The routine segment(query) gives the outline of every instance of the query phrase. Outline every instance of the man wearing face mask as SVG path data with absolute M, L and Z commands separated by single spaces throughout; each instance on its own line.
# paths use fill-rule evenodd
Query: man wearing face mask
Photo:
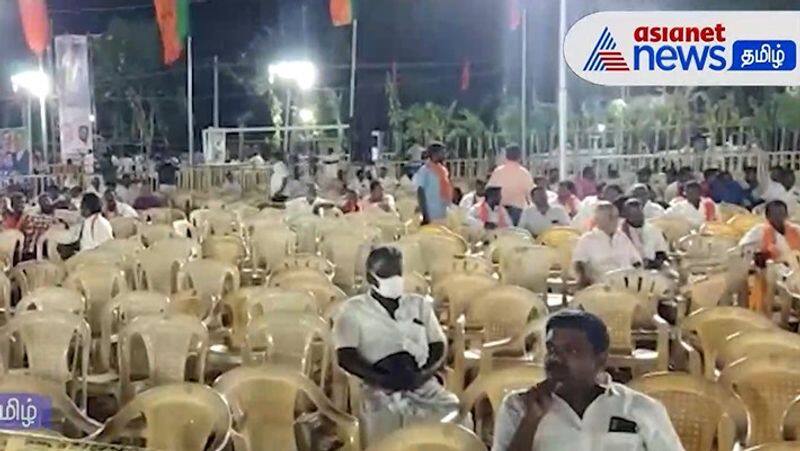
M 644 210 L 641 201 L 636 198 L 624 198 L 619 201 L 617 207 L 621 211 L 624 220 L 620 226 L 620 231 L 626 235 L 642 257 L 644 268 L 649 269 L 660 269 L 667 260 L 668 245 L 663 234 L 656 226 L 646 223 Z
M 395 430 L 415 422 L 437 422 L 458 409 L 458 398 L 444 389 L 434 376 L 444 363 L 445 354 L 445 336 L 436 318 L 432 303 L 422 296 L 405 292 L 400 250 L 390 247 L 379 247 L 369 254 L 366 265 L 367 293 L 353 297 L 346 301 L 334 320 L 333 336 L 339 363 L 344 370 L 359 377 L 363 384 L 361 415 L 362 435 L 369 445 Z

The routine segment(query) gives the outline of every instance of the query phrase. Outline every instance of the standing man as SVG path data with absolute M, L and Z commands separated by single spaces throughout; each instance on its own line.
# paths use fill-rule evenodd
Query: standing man
M 527 391 L 512 393 L 506 396 L 496 416 L 492 451 L 580 451 L 603 450 L 647 451 L 680 451 L 684 449 L 663 404 L 622 384 L 614 383 L 605 371 L 610 339 L 605 323 L 593 314 L 578 310 L 562 310 L 548 319 L 546 327 L 546 340 L 545 381 Z
M 447 208 L 452 204 L 452 185 L 449 179 L 449 174 L 443 163 L 446 149 L 442 143 L 433 143 L 427 148 L 428 160 L 417 172 L 414 177 L 414 182 L 417 189 L 417 194 L 419 205 L 423 218 L 423 224 L 436 223 L 442 224 L 446 222 Z
M 510 145 L 505 150 L 505 163 L 494 169 L 487 183 L 488 186 L 496 186 L 501 188 L 502 192 L 503 206 L 510 207 L 509 211 L 515 224 L 518 223 L 521 213 L 528 205 L 530 201 L 530 193 L 534 186 L 533 178 L 528 170 L 521 165 L 521 151 L 518 145 Z

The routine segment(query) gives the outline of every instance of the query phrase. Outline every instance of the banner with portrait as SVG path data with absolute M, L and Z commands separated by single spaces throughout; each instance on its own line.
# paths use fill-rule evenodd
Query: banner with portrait
M 8 128 L 4 129 L 0 128 L 0 172 L 3 176 L 14 175 L 29 175 L 30 153 L 30 149 L 28 149 L 27 132 L 27 128 Z
M 88 41 L 86 36 L 76 35 L 62 35 L 55 38 L 56 60 L 56 89 L 59 100 L 59 112 L 61 160 L 65 164 L 69 159 L 75 164 L 79 164 L 88 151 L 93 150 L 93 124 L 91 120 L 91 90 L 89 69 Z

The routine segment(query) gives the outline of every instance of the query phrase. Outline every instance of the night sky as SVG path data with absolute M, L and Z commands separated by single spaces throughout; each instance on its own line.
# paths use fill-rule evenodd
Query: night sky
M 519 33 L 508 30 L 506 0 L 361 0 L 359 60 L 367 66 L 359 70 L 358 109 L 362 128 L 386 127 L 383 87 L 386 72 L 393 61 L 398 62 L 401 98 L 405 104 L 427 100 L 447 104 L 455 100 L 477 111 L 488 109 L 504 95 L 516 95 L 519 89 Z M 247 52 L 256 36 L 267 36 L 290 57 L 306 54 L 322 64 L 322 84 L 346 89 L 347 77 L 349 26 L 334 30 L 329 21 L 326 0 L 192 0 L 192 25 L 195 44 L 197 92 L 197 126 L 202 129 L 211 123 L 211 81 L 210 60 L 217 54 L 222 62 L 238 61 Z M 154 21 L 151 0 L 48 0 L 55 34 L 100 34 L 114 16 Z M 556 0 L 531 0 L 529 14 L 529 73 L 538 98 L 550 102 L 555 101 L 557 60 L 558 4 Z M 605 10 L 724 9 L 798 9 L 800 1 L 787 0 L 568 0 L 570 24 L 588 13 Z M 0 0 L 0 108 L 11 96 L 8 75 L 34 60 L 26 50 L 20 27 L 16 0 Z M 236 83 L 223 77 L 222 124 L 233 125 L 249 106 L 245 95 Z M 467 93 L 459 90 L 461 65 L 466 59 L 472 63 L 472 83 Z M 174 69 L 182 70 L 182 61 Z M 419 63 L 431 64 L 422 69 Z

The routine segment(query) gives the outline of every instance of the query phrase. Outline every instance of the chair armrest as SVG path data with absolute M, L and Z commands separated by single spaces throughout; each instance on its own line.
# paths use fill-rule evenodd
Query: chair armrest
M 657 343 L 656 347 L 657 355 L 657 369 L 660 371 L 668 371 L 670 354 L 669 344 L 670 336 L 670 325 L 656 313 L 653 317 L 653 321 L 657 329 Z
M 702 360 L 700 354 L 692 345 L 681 338 L 679 338 L 678 342 L 683 349 L 688 355 L 688 369 L 690 374 L 697 376 L 703 376 L 703 371 Z
M 463 390 L 464 381 L 465 377 L 466 365 L 464 354 L 466 349 L 465 326 L 465 317 L 462 315 L 453 322 L 451 330 L 452 342 L 451 348 L 453 356 L 452 369 L 452 373 L 448 382 L 448 389 L 452 392 L 458 394 Z

